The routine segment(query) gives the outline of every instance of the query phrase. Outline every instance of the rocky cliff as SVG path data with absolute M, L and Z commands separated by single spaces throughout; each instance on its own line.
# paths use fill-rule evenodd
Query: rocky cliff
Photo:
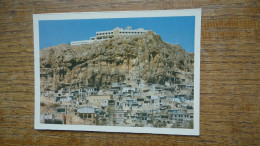
M 111 82 L 123 82 L 127 80 L 141 79 L 147 82 L 163 84 L 169 80 L 173 80 L 177 77 L 177 73 L 193 72 L 194 54 L 186 52 L 181 46 L 176 44 L 174 45 L 163 42 L 160 36 L 155 34 L 152 32 L 147 32 L 146 34 L 133 36 L 125 36 L 115 37 L 109 40 L 95 42 L 90 44 L 74 46 L 63 44 L 57 46 L 46 48 L 40 51 L 40 61 L 41 83 L 41 91 L 52 90 L 69 87 L 73 88 L 88 87 L 87 86 L 107 89 L 111 86 Z

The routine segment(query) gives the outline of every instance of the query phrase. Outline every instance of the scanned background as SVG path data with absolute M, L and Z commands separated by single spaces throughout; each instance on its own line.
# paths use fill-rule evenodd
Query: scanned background
M 260 145 L 260 28 L 260 2 L 256 0 L 154 0 L 55 0 L 28 0 L 18 1 L 0 0 L 0 48 L 0 141 L 1 145 L 32 145 L 36 144 L 41 145 L 176 145 L 193 144 L 220 145 L 224 144 L 229 145 Z M 34 60 L 33 37 L 33 25 L 32 14 L 45 13 L 72 12 L 105 11 L 141 10 L 188 9 L 191 8 L 202 8 L 201 51 L 200 122 L 200 136 L 182 136 L 139 134 L 109 133 L 87 132 L 53 131 L 46 131 L 34 130 Z

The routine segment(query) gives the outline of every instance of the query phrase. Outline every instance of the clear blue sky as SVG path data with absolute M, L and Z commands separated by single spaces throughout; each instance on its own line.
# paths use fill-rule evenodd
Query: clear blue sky
M 55 46 L 64 43 L 70 44 L 71 41 L 87 40 L 91 37 L 95 36 L 97 31 L 112 30 L 116 27 L 126 28 L 128 26 L 132 26 L 133 29 L 138 28 L 143 28 L 146 30 L 151 30 L 162 37 L 163 41 L 173 44 L 179 43 L 187 52 L 194 52 L 194 45 L 195 23 L 195 16 L 182 16 L 180 17 L 166 17 L 126 18 L 101 19 L 95 19 L 73 20 L 43 20 L 39 21 L 39 27 L 40 49 L 52 46 Z

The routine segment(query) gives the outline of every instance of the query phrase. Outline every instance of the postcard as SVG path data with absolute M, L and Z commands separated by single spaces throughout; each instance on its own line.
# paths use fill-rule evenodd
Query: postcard
M 138 11 L 124 11 L 65 13 L 33 14 L 34 37 L 35 83 L 35 129 L 44 130 L 64 130 L 129 133 L 143 133 L 177 135 L 199 135 L 200 71 L 200 42 L 201 20 L 201 9 L 192 9 L 188 10 L 160 10 Z

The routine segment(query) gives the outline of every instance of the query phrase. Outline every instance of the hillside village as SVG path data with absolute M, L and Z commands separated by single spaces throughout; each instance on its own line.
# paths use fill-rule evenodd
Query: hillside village
M 76 124 L 97 125 L 120 126 L 145 127 L 162 127 L 173 128 L 177 127 L 186 128 L 193 128 L 193 99 L 194 89 L 192 77 L 194 75 L 188 74 L 190 78 L 176 79 L 174 82 L 170 81 L 165 83 L 165 85 L 147 83 L 140 79 L 130 79 L 122 83 L 112 83 L 110 90 L 98 90 L 93 87 L 89 87 L 77 89 L 63 88 L 59 90 L 55 91 L 41 92 L 41 123 L 64 124 Z

